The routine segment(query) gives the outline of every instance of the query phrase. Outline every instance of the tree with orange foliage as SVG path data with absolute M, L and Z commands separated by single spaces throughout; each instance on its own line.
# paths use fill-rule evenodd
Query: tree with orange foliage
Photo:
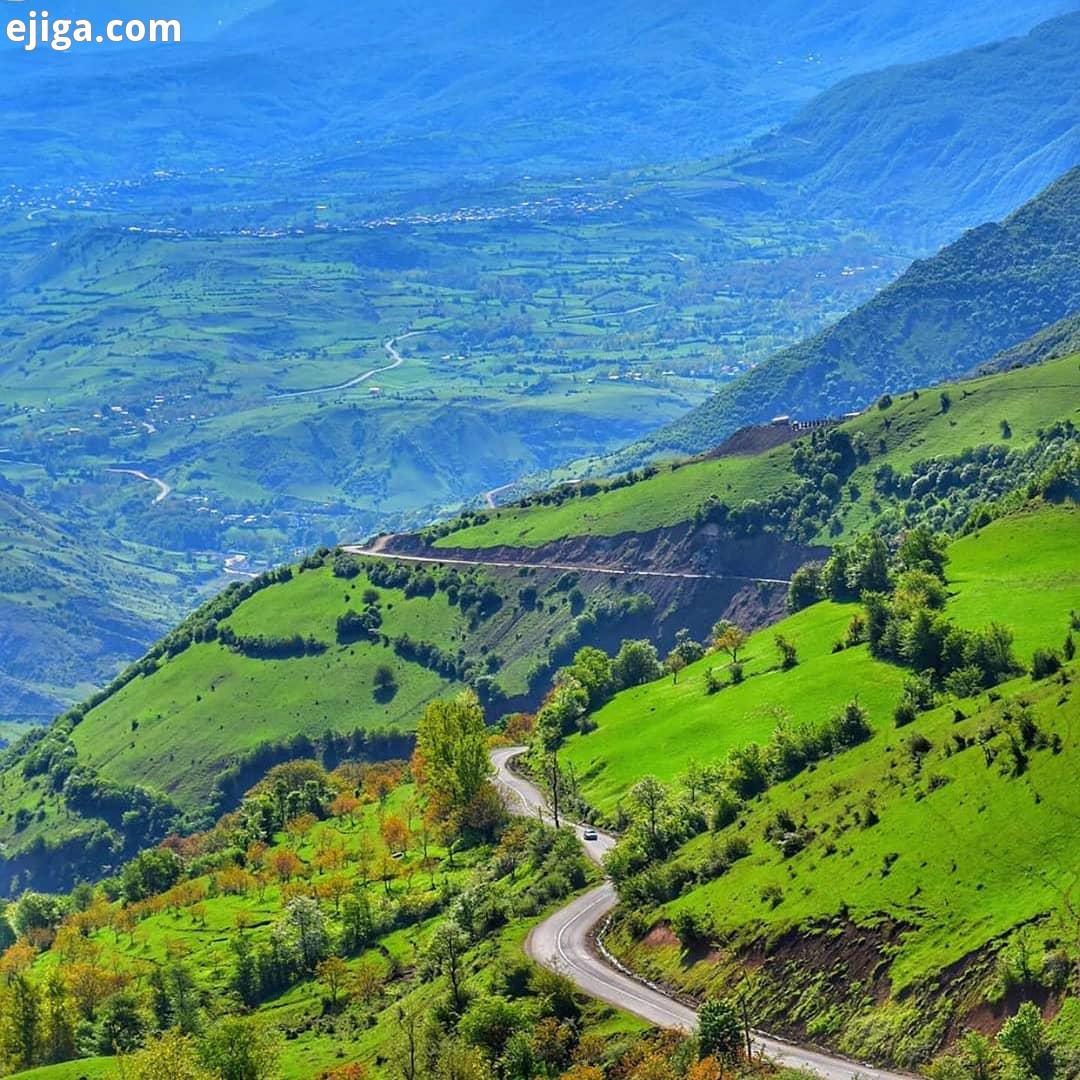
M 99 948 L 85 936 L 76 922 L 72 921 L 63 923 L 57 930 L 52 946 L 52 951 L 66 963 L 73 962 L 93 954 Z
M 383 841 L 391 852 L 402 852 L 406 851 L 411 838 L 410 831 L 403 819 L 394 813 L 384 818 L 380 826 L 380 835 Z
M 534 714 L 518 712 L 512 715 L 507 721 L 505 729 L 505 736 L 509 746 L 524 745 L 529 741 L 535 726 L 536 719 Z
M 355 827 L 358 812 L 362 804 L 359 799 L 349 792 L 343 792 L 332 801 L 329 807 L 330 814 L 337 819 L 347 818 L 351 827 Z
M 270 856 L 268 862 L 268 867 L 271 873 L 276 876 L 281 883 L 286 883 L 293 877 L 301 872 L 303 865 L 298 856 L 290 850 L 282 848 L 274 851 Z
M 595 1065 L 581 1064 L 576 1064 L 561 1074 L 560 1080 L 604 1080 L 604 1074 L 602 1069 Z
M 677 1032 L 662 1031 L 651 1037 L 641 1038 L 635 1041 L 622 1059 L 621 1067 L 628 1080 L 675 1080 L 676 1075 L 672 1062 L 681 1037 Z
M 119 909 L 116 913 L 113 920 L 113 928 L 117 941 L 122 933 L 128 934 L 130 943 L 134 945 L 134 935 L 139 922 L 139 913 L 134 906 L 127 906 Z
M 724 1072 L 721 1062 L 714 1055 L 709 1055 L 697 1061 L 692 1063 L 686 1074 L 686 1080 L 723 1080 Z
M 347 863 L 347 854 L 343 848 L 328 845 L 320 847 L 316 852 L 313 861 L 315 868 L 321 873 L 339 870 Z
M 265 856 L 267 849 L 267 844 L 261 841 L 254 841 L 248 845 L 245 855 L 245 861 L 249 868 L 253 870 L 257 870 L 263 867 Z
M 310 813 L 303 813 L 286 822 L 285 829 L 293 844 L 298 846 L 310 832 L 317 822 L 316 817 Z
M 0 981 L 4 981 L 27 970 L 32 964 L 37 953 L 36 949 L 28 942 L 23 939 L 14 943 L 0 955 Z
M 317 891 L 304 881 L 300 880 L 285 883 L 280 886 L 280 899 L 283 906 L 298 898 L 311 898 Z
M 340 914 L 340 907 L 342 899 L 350 892 L 351 882 L 343 874 L 334 874 L 320 885 L 320 895 L 334 904 L 335 915 Z
M 607 1045 L 603 1036 L 587 1031 L 582 1033 L 573 1052 L 573 1061 L 579 1065 L 590 1065 L 604 1062 L 606 1054 Z
M 364 774 L 369 765 L 355 761 L 346 761 L 337 766 L 329 775 L 328 780 L 333 789 L 339 792 L 352 791 L 355 795 L 362 787 Z
M 336 1011 L 340 995 L 349 976 L 349 969 L 344 960 L 336 956 L 330 956 L 319 963 L 316 969 L 317 978 L 327 989 L 330 999 L 331 1010 Z
M 340 1066 L 322 1074 L 322 1080 L 369 1080 L 371 1070 L 363 1062 L 355 1062 Z
M 383 989 L 386 981 L 386 973 L 382 965 L 372 957 L 360 959 L 352 972 L 350 983 L 350 990 L 354 997 L 362 1003 L 366 1004 L 379 995 Z
M 381 809 L 390 794 L 398 787 L 401 782 L 404 770 L 400 764 L 392 762 L 386 762 L 371 765 L 364 771 L 363 789 L 368 798 L 378 803 Z
M 62 966 L 63 976 L 70 996 L 80 1016 L 87 1020 L 93 1020 L 102 1002 L 125 987 L 129 981 L 128 976 L 87 962 L 76 962 Z
M 215 877 L 216 886 L 219 892 L 224 895 L 245 895 L 253 889 L 256 883 L 254 875 L 238 866 L 230 866 L 219 871 Z
M 81 933 L 90 934 L 109 925 L 112 917 L 112 907 L 103 895 L 97 894 L 87 908 L 83 911 L 74 912 L 70 918 L 71 923 L 78 928 Z
M 546 1017 L 538 1022 L 533 1029 L 531 1041 L 532 1051 L 536 1061 L 552 1071 L 562 1068 L 569 1060 L 576 1037 L 576 1033 L 570 1024 L 561 1022 L 553 1017 Z

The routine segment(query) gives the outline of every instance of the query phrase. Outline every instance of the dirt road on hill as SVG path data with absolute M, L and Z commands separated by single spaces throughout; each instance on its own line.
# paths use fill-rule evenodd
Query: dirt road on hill
M 357 556 L 404 562 L 517 569 L 538 569 L 605 574 L 621 576 L 693 580 L 742 581 L 781 585 L 790 585 L 789 579 L 759 577 L 686 571 L 668 571 L 626 568 L 598 565 L 542 561 L 512 560 L 498 560 L 464 557 L 459 554 L 452 557 L 429 556 L 398 554 L 386 548 L 392 537 L 380 537 L 369 546 L 345 545 L 341 550 Z

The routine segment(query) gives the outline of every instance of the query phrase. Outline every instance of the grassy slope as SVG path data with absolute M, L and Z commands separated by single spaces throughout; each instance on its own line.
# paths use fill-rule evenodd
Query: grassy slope
M 855 685 L 865 706 L 879 719 L 895 703 L 904 675 L 899 669 L 872 661 L 865 646 L 831 655 L 831 643 L 842 637 L 856 606 L 821 603 L 753 636 L 745 650 L 746 681 L 709 696 L 704 690 L 707 669 L 726 667 L 727 656 L 710 655 L 685 669 L 674 686 L 669 678 L 621 693 L 593 716 L 598 729 L 568 742 L 562 756 L 575 769 L 587 800 L 609 813 L 637 779 L 647 771 L 670 782 L 694 759 L 703 762 L 721 758 L 733 747 L 767 738 L 777 722 L 775 708 L 783 708 L 796 722 L 822 719 L 850 699 Z M 799 649 L 800 663 L 792 672 L 779 673 L 772 641 L 775 632 L 783 632 Z
M 1075 766 L 1080 726 L 1079 661 L 1067 666 L 1068 680 L 1033 681 L 1027 674 L 975 699 L 947 701 L 898 732 L 893 725 L 884 681 L 902 673 L 870 660 L 862 648 L 827 657 L 837 701 L 858 690 L 876 730 L 868 743 L 820 763 L 747 804 L 736 830 L 750 842 L 750 856 L 646 916 L 646 931 L 688 909 L 696 915 L 706 940 L 728 942 L 734 950 L 683 949 L 668 932 L 616 932 L 607 943 L 638 971 L 698 994 L 722 993 L 743 976 L 733 957 L 752 943 L 773 942 L 753 959 L 756 1015 L 761 1023 L 823 1040 L 853 1055 L 912 1064 L 932 1053 L 950 1020 L 961 1025 L 977 1012 L 986 1025 L 997 1015 L 994 967 L 972 959 L 998 948 L 1024 923 L 1039 922 L 1031 937 L 1035 950 L 1076 937 L 1062 907 L 1063 891 L 1074 886 L 1080 838 L 1070 823 L 1080 816 Z M 735 690 L 704 699 L 701 689 L 658 684 L 621 696 L 600 715 L 598 731 L 574 741 L 564 757 L 584 770 L 592 760 L 606 763 L 602 776 L 585 784 L 586 793 L 607 809 L 646 766 L 667 780 L 690 758 L 713 761 L 730 745 L 766 735 L 762 704 L 779 704 L 801 720 L 816 683 L 813 631 L 830 636 L 844 614 L 822 603 L 788 620 L 782 628 L 806 648 L 807 658 L 793 672 L 749 679 L 758 713 L 741 716 L 734 732 L 702 724 L 700 701 L 721 705 Z M 998 522 L 951 546 L 949 614 L 968 627 L 995 617 L 1013 627 L 1022 659 L 1034 644 L 1059 647 L 1080 597 L 1080 568 L 1074 558 L 1080 536 L 1080 508 L 1032 510 Z M 1032 748 L 1025 772 L 1012 776 L 1005 729 L 1026 704 L 1044 737 L 1060 736 L 1060 749 Z M 803 850 L 786 859 L 764 833 L 782 809 L 811 834 Z M 900 929 L 857 976 L 845 968 L 883 926 Z M 691 840 L 675 858 L 696 864 L 727 837 L 724 832 Z M 978 738 L 993 723 L 999 733 L 990 743 L 998 755 L 988 764 Z M 934 997 L 944 975 L 964 980 L 943 1001 Z M 908 745 L 913 734 L 927 738 L 931 748 L 919 761 Z M 870 828 L 861 819 L 869 802 L 880 820 Z
M 678 524 L 691 518 L 705 495 L 711 492 L 736 502 L 777 492 L 789 478 L 790 450 L 781 449 L 758 457 L 736 457 L 690 463 L 673 470 L 665 468 L 658 474 L 636 484 L 588 497 L 570 499 L 559 506 L 498 510 L 485 524 L 453 533 L 437 542 L 435 546 L 477 548 L 505 545 L 534 547 L 569 536 L 611 536 Z
M 746 682 L 711 695 L 705 693 L 705 673 L 711 667 L 722 667 L 726 657 L 709 656 L 685 669 L 675 686 L 668 679 L 624 692 L 595 714 L 597 730 L 570 740 L 562 756 L 576 771 L 586 799 L 607 813 L 646 770 L 666 781 L 675 778 L 692 758 L 704 762 L 721 758 L 731 747 L 766 738 L 776 723 L 775 709 L 781 709 L 796 721 L 821 721 L 857 693 L 875 725 L 888 725 L 905 673 L 903 669 L 872 659 L 865 645 L 833 654 L 830 647 L 842 636 L 855 606 L 822 602 L 752 636 L 745 652 Z M 1052 508 L 1004 519 L 951 546 L 949 615 L 966 627 L 979 627 L 994 619 L 1014 629 L 1018 656 L 1026 661 L 1037 644 L 1061 645 L 1069 610 L 1080 607 L 1080 569 L 1074 555 L 1080 540 L 1080 510 Z M 801 662 L 790 672 L 778 672 L 773 637 L 778 631 L 795 643 Z
M 775 789 L 747 815 L 754 854 L 728 874 L 695 891 L 682 904 L 711 914 L 729 927 L 764 926 L 770 933 L 812 919 L 830 919 L 846 900 L 857 922 L 882 912 L 911 925 L 889 971 L 896 991 L 960 959 L 994 937 L 1056 905 L 1080 854 L 1080 834 L 1059 824 L 1080 812 L 1074 778 L 1077 743 L 1073 728 L 1080 716 L 1080 698 L 1054 683 L 1035 685 L 1025 676 L 1003 690 L 1005 701 L 1021 696 L 1030 701 L 1041 729 L 1063 735 L 1063 752 L 1033 752 L 1031 769 L 1021 779 L 1006 778 L 985 764 L 978 745 L 948 757 L 942 753 L 955 733 L 971 738 L 988 719 L 1000 719 L 1004 702 L 991 705 L 985 695 L 964 704 L 968 719 L 956 724 L 951 703 L 919 718 L 911 728 L 898 731 L 884 723 L 869 743 Z M 759 829 L 781 808 L 786 808 L 823 838 L 787 861 L 761 837 Z M 927 737 L 934 747 L 919 774 L 903 744 L 915 731 Z M 881 821 L 871 829 L 856 828 L 851 812 L 870 791 Z M 770 883 L 783 889 L 785 899 L 773 910 L 760 892 Z M 885 854 L 901 854 L 890 873 L 881 874 Z M 931 775 L 947 782 L 935 790 L 926 790 Z M 824 853 L 824 838 L 838 844 L 834 855 Z
M 374 728 L 414 722 L 422 703 L 451 688 L 438 674 L 397 657 L 392 650 L 366 642 L 336 646 L 333 623 L 348 606 L 343 597 L 353 595 L 352 607 L 360 609 L 359 594 L 369 584 L 362 577 L 346 583 L 323 568 L 260 592 L 240 607 L 228 621 L 238 633 L 308 633 L 331 647 L 321 655 L 279 660 L 254 659 L 229 651 L 217 643 L 197 644 L 164 663 L 150 678 L 138 678 L 90 713 L 73 735 L 81 759 L 101 769 L 107 776 L 125 783 L 140 782 L 168 792 L 187 806 L 204 793 L 214 765 L 231 754 L 298 733 L 316 735 L 331 729 Z M 387 611 L 383 631 L 392 635 L 415 630 L 419 623 L 429 622 L 428 638 L 449 639 L 460 629 L 460 614 L 446 603 L 444 595 L 406 600 L 400 590 L 381 590 Z M 385 662 L 393 668 L 400 688 L 389 703 L 375 700 L 373 682 L 376 667 Z
M 371 584 L 364 574 L 347 581 L 333 576 L 329 566 L 293 575 L 292 580 L 267 587 L 240 604 L 226 622 L 240 635 L 311 636 L 329 646 L 322 654 L 286 659 L 255 659 L 224 648 L 218 642 L 194 644 L 174 657 L 163 659 L 151 675 L 136 678 L 88 713 L 72 734 L 80 763 L 93 766 L 107 779 L 168 793 L 185 811 L 202 807 L 221 768 L 262 743 L 281 742 L 299 733 L 315 738 L 329 731 L 412 729 L 427 701 L 459 690 L 461 685 L 372 641 L 337 645 L 335 625 L 340 613 L 364 608 L 360 597 Z M 443 652 L 481 660 L 494 653 L 502 662 L 494 677 L 510 696 L 526 692 L 529 669 L 547 659 L 548 646 L 573 618 L 566 589 L 554 589 L 557 573 L 487 577 L 505 598 L 499 611 L 475 623 L 440 591 L 431 596 L 406 598 L 402 590 L 379 587 L 383 635 L 435 642 Z M 83 823 L 41 779 L 25 779 L 18 760 L 0 772 L 4 814 L 0 814 L 0 842 L 18 850 L 39 837 L 54 839 Z M 375 694 L 374 671 L 384 663 L 393 669 L 399 687 L 391 697 Z M 519 606 L 517 592 L 527 584 L 537 587 L 540 601 L 529 611 Z M 23 807 L 34 816 L 22 831 L 14 832 L 13 813 Z M 614 588 L 601 582 L 589 596 L 604 597 Z
M 167 791 L 187 806 L 206 792 L 215 764 L 262 742 L 280 740 L 297 733 L 314 736 L 329 730 L 375 729 L 393 726 L 412 728 L 424 703 L 458 688 L 435 672 L 397 656 L 393 649 L 365 641 L 339 646 L 335 640 L 335 619 L 348 608 L 361 609 L 360 595 L 371 585 L 363 574 L 349 581 L 335 578 L 327 566 L 263 590 L 241 604 L 227 622 L 239 634 L 309 634 L 330 646 L 324 654 L 284 660 L 253 659 L 222 648 L 218 643 L 198 644 L 164 663 L 151 677 L 137 679 L 89 714 L 73 733 L 81 760 L 99 767 L 106 776 L 126 783 L 139 782 Z M 543 609 L 525 613 L 511 599 L 518 586 L 513 579 L 503 589 L 511 597 L 495 615 L 471 632 L 468 618 L 440 592 L 431 597 L 406 598 L 401 590 L 380 588 L 384 634 L 433 641 L 448 653 L 464 647 L 473 656 L 486 640 L 499 640 L 498 653 L 508 661 L 500 680 L 511 694 L 524 691 L 526 667 L 541 654 L 547 634 L 570 614 L 561 593 Z M 392 666 L 400 689 L 388 702 L 374 695 L 373 676 L 382 663 Z
M 302 1080 L 350 1060 L 371 1061 L 397 1034 L 396 1010 L 399 1001 L 407 1009 L 432 1005 L 440 990 L 436 985 L 419 986 L 410 976 L 443 916 L 436 915 L 416 924 L 386 933 L 364 953 L 348 960 L 350 969 L 373 962 L 389 973 L 389 960 L 400 969 L 392 991 L 374 1010 L 373 1026 L 358 1025 L 352 1036 L 347 1025 L 315 1025 L 323 1010 L 324 989 L 315 978 L 303 980 L 256 1008 L 257 1014 L 298 1035 L 285 1041 L 281 1067 L 282 1080 Z M 203 913 L 184 907 L 143 918 L 131 938 L 107 929 L 90 934 L 88 949 L 96 952 L 99 966 L 123 972 L 140 972 L 179 949 L 193 969 L 200 990 L 215 997 L 225 993 L 234 961 L 228 943 L 241 913 L 249 921 L 247 933 L 254 944 L 265 941 L 283 906 L 279 886 L 271 885 L 261 894 L 212 896 L 202 901 Z M 392 793 L 381 812 L 375 804 L 366 804 L 354 825 L 333 819 L 317 824 L 298 846 L 278 839 L 308 864 L 321 844 L 340 847 L 348 854 L 342 873 L 352 885 L 361 886 L 355 857 L 363 843 L 378 851 L 381 813 L 415 819 L 416 788 L 406 783 Z M 434 870 L 423 870 L 419 851 L 411 850 L 394 866 L 401 876 L 390 885 L 394 900 L 408 893 L 420 897 L 442 887 L 455 891 L 467 886 L 474 871 L 485 864 L 492 850 L 483 846 L 456 855 L 451 869 L 444 849 L 435 844 L 429 848 Z M 535 918 L 515 921 L 474 948 L 469 966 L 474 973 L 469 982 L 475 989 L 499 968 L 499 955 L 517 954 Z M 98 1058 L 19 1074 L 51 1080 L 115 1075 L 115 1060 Z M 603 1006 L 591 1006 L 586 1023 L 604 1021 L 609 1032 L 640 1030 L 640 1024 Z M 526 869 L 508 882 L 510 894 L 518 894 L 536 880 L 536 873 Z M 376 907 L 385 894 L 382 884 L 366 885 L 367 897 Z M 37 974 L 62 960 L 47 951 L 37 959 Z M 333 875 L 329 872 L 310 876 L 314 886 Z M 195 880 L 209 885 L 209 877 Z
M 947 387 L 953 404 L 942 413 L 938 388 L 896 399 L 890 410 L 871 409 L 842 426 L 847 432 L 864 434 L 871 457 L 850 479 L 863 492 L 871 491 L 873 471 L 888 462 L 900 473 L 917 460 L 954 453 L 984 444 L 1005 444 L 1016 449 L 1033 443 L 1037 429 L 1059 419 L 1080 418 L 1080 356 L 1072 356 L 1033 367 L 975 379 Z M 500 509 L 482 524 L 450 534 L 435 545 L 477 548 L 506 544 L 531 547 L 565 537 L 647 530 L 688 520 L 710 494 L 733 505 L 772 494 L 793 479 L 790 469 L 792 445 L 785 445 L 758 456 L 693 462 L 673 471 L 665 467 L 656 476 L 633 485 L 587 497 L 569 499 L 560 506 Z M 853 503 L 848 497 L 842 509 L 846 537 L 873 517 L 865 497 Z M 1008 420 L 1012 435 L 1005 440 L 1000 421 Z

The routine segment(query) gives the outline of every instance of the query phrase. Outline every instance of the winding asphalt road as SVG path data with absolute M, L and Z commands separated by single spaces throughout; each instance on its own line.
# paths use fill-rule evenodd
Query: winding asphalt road
M 655 987 L 627 974 L 595 941 L 594 929 L 619 902 L 613 884 L 607 882 L 579 897 L 535 927 L 526 941 L 526 951 L 537 963 L 568 976 L 585 993 L 660 1026 L 690 1031 L 696 1026 L 696 1012 Z M 850 1080 L 855 1076 L 869 1080 L 911 1080 L 904 1074 L 886 1071 L 836 1056 L 781 1041 L 763 1032 L 754 1032 L 754 1048 L 783 1065 L 810 1071 L 828 1080 Z M 512 812 L 525 816 L 551 817 L 542 794 L 534 785 L 510 770 L 510 760 L 524 752 L 523 746 L 492 751 L 497 781 Z M 615 838 L 599 831 L 595 841 L 585 841 L 583 826 L 573 825 L 589 857 L 598 865 L 615 844 Z

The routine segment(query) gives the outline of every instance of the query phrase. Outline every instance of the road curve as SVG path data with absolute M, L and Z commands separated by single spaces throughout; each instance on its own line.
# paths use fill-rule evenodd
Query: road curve
M 153 504 L 158 504 L 168 497 L 172 490 L 171 486 L 159 478 L 151 476 L 140 470 L 119 468 L 109 468 L 105 471 L 113 474 L 128 475 L 149 483 L 153 483 L 158 489 L 158 493 L 153 500 Z
M 516 480 L 492 489 L 484 493 L 485 505 L 491 509 L 496 509 L 497 505 L 495 497 L 503 492 L 513 489 L 516 485 Z
M 536 926 L 527 938 L 525 949 L 535 962 L 569 976 L 581 991 L 660 1026 L 689 1031 L 696 1026 L 696 1011 L 619 968 L 611 956 L 602 955 L 594 941 L 594 929 L 619 902 L 613 884 L 607 882 L 580 896 Z M 809 1071 L 829 1080 L 911 1080 L 907 1074 L 892 1072 L 779 1040 L 763 1032 L 754 1032 L 754 1048 L 783 1065 Z M 524 752 L 523 746 L 491 751 L 498 786 L 504 791 L 509 809 L 518 815 L 551 818 L 543 796 L 533 784 L 510 770 L 510 760 Z M 615 838 L 599 831 L 597 841 L 583 841 L 588 856 L 598 863 L 614 845 Z M 574 823 L 573 827 L 581 838 L 584 828 Z
M 389 364 L 374 368 L 340 384 L 295 391 L 283 392 L 269 396 L 271 400 L 280 400 L 345 390 L 349 389 L 366 381 L 376 375 L 393 370 L 404 364 L 405 359 L 398 351 L 396 346 L 401 341 L 427 331 L 411 331 L 385 341 L 383 347 L 392 360 Z
M 607 566 L 541 561 L 517 561 L 467 558 L 463 557 L 429 556 L 399 554 L 382 548 L 377 540 L 372 546 L 343 545 L 342 550 L 346 553 L 364 557 L 404 562 L 517 569 L 541 569 L 605 574 L 623 576 L 697 580 L 730 580 L 782 585 L 790 585 L 790 580 L 769 578 L 682 571 L 665 571 L 641 569 L 627 569 Z M 384 545 L 389 538 L 381 538 Z

